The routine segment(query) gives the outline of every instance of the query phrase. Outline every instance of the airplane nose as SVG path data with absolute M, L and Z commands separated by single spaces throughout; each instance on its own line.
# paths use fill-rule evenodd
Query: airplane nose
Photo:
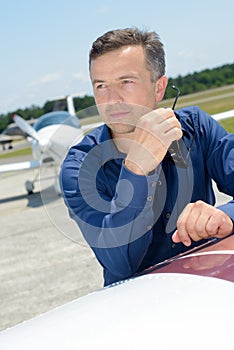
M 49 139 L 42 139 L 44 138 L 40 139 L 38 146 L 40 150 L 40 152 L 41 154 L 46 152 L 50 146 L 50 142 L 51 143 Z
M 41 138 L 39 142 L 40 146 L 43 147 L 47 146 L 49 142 L 48 143 L 48 139 Z
M 41 159 L 42 155 L 46 153 L 49 147 L 49 140 L 44 139 L 40 139 L 40 141 L 34 141 L 32 144 L 32 149 L 33 155 L 35 159 Z

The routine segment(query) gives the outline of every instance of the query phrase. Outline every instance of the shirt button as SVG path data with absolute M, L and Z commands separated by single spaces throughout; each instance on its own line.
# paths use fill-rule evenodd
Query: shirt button
M 152 201 L 152 196 L 150 194 L 147 198 L 147 201 Z
M 172 244 L 172 248 L 175 248 L 176 246 L 176 244 Z
M 168 213 L 167 212 L 165 216 L 167 220 L 168 219 L 169 219 L 171 215 L 169 212 Z
M 156 184 L 156 182 L 152 182 L 151 186 L 154 187 L 156 187 L 157 182 Z
M 158 184 L 160 187 L 162 183 L 159 179 Z
M 148 227 L 147 225 L 147 231 L 151 230 L 152 228 L 153 227 L 149 225 Z
M 173 148 L 169 148 L 169 152 L 171 153 L 171 156 L 175 155 L 175 150 Z

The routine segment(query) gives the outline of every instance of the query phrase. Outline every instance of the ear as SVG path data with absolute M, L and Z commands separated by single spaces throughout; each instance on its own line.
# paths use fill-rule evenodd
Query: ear
M 162 76 L 157 80 L 155 88 L 155 96 L 157 104 L 159 102 L 163 99 L 163 95 L 164 96 L 168 81 L 167 77 L 165 75 L 163 76 Z

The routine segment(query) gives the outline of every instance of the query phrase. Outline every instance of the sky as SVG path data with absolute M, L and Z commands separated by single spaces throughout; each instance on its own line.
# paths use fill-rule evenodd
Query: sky
M 154 30 L 158 33 L 164 45 L 166 53 L 166 75 L 171 78 L 217 67 L 226 64 L 234 62 L 234 0 L 199 0 L 193 1 L 183 0 L 169 1 L 146 0 L 142 1 L 124 0 L 22 0 L 0 0 L 0 114 L 12 112 L 19 108 L 26 108 L 34 105 L 42 107 L 46 101 L 55 97 L 76 93 L 81 96 L 93 94 L 88 71 L 88 55 L 93 41 L 108 30 L 136 26 L 142 29 Z

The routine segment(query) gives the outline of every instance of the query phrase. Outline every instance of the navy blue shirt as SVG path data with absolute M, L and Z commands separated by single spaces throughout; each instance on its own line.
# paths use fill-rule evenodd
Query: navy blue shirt
M 174 244 L 171 237 L 176 228 L 176 220 L 186 204 L 200 200 L 215 206 L 215 198 L 212 186 L 212 178 L 216 183 L 219 190 L 233 197 L 234 193 L 234 135 L 226 132 L 213 118 L 197 107 L 188 107 L 175 112 L 182 126 L 183 138 L 180 147 L 187 164 L 186 168 L 174 165 L 168 153 L 157 170 L 148 176 L 137 175 L 128 170 L 124 165 L 125 154 L 118 151 L 112 139 L 109 128 L 105 125 L 99 127 L 84 137 L 82 141 L 70 149 L 64 161 L 61 171 L 61 183 L 64 199 L 69 211 L 69 216 L 75 220 L 104 270 L 104 281 L 105 285 L 127 278 L 157 263 L 174 256 L 189 249 L 181 243 Z M 219 207 L 234 220 L 234 199 Z M 192 242 L 192 247 L 204 242 Z

